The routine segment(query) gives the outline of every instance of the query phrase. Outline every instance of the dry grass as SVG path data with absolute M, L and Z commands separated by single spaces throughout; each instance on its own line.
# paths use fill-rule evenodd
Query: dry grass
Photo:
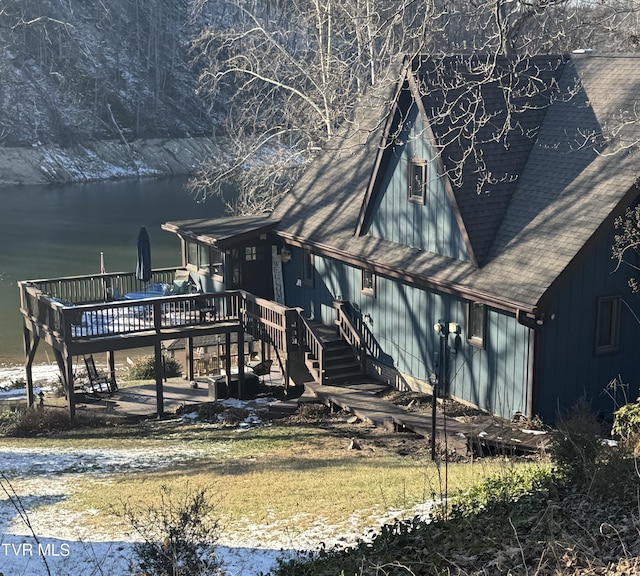
M 272 523 L 296 518 L 297 523 L 320 518 L 330 524 L 337 524 L 355 515 L 360 519 L 360 528 L 365 528 L 391 508 L 408 509 L 416 504 L 445 496 L 445 490 L 453 491 L 472 485 L 507 468 L 524 465 L 495 460 L 450 464 L 446 469 L 427 460 L 419 461 L 377 450 L 348 450 L 349 438 L 335 436 L 330 430 L 301 426 L 276 426 L 242 433 L 226 430 L 210 430 L 204 433 L 212 453 L 189 462 L 178 469 L 111 477 L 108 482 L 80 481 L 73 496 L 65 505 L 80 510 L 91 508 L 100 512 L 92 519 L 98 524 L 115 522 L 113 517 L 124 502 L 133 500 L 144 505 L 154 503 L 165 485 L 177 494 L 188 485 L 210 487 L 216 496 L 217 513 L 224 525 L 232 528 L 247 522 Z M 182 430 L 176 437 L 164 439 L 157 447 L 167 446 L 167 442 L 185 444 L 189 431 Z M 143 446 L 150 447 L 150 438 L 140 440 Z M 192 447 L 198 432 L 192 430 L 193 439 L 188 445 Z M 203 446 L 201 437 L 197 446 Z M 128 446 L 136 444 L 129 439 Z

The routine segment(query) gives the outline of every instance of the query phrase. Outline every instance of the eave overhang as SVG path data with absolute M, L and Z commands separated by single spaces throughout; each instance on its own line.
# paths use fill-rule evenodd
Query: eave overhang
M 268 214 L 261 216 L 252 216 L 230 217 L 214 219 L 199 219 L 167 222 L 160 227 L 164 230 L 177 234 L 181 238 L 216 247 L 222 250 L 271 232 L 279 224 L 279 220 L 272 219 Z
M 523 315 L 537 318 L 539 314 L 538 306 L 503 298 L 495 294 L 471 288 L 457 283 L 417 274 L 391 265 L 373 262 L 356 254 L 348 252 L 327 244 L 297 237 L 290 233 L 276 230 L 276 235 L 290 245 L 308 248 L 315 254 L 339 260 L 357 267 L 371 271 L 376 274 L 399 280 L 415 286 L 453 295 L 463 299 L 484 304 L 500 310 L 514 314 L 519 318 Z

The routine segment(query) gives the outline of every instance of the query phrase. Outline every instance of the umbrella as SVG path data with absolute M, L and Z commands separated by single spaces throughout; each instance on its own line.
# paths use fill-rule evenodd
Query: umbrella
M 137 279 L 145 283 L 149 282 L 152 276 L 150 242 L 148 234 L 144 226 L 140 228 L 137 243 L 137 250 L 138 254 L 136 272 Z

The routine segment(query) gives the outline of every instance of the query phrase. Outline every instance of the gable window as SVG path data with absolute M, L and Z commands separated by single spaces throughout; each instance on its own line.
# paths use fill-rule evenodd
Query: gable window
M 314 262 L 313 255 L 310 249 L 305 248 L 303 252 L 302 265 L 302 280 L 304 284 L 308 286 L 312 286 L 314 278 L 313 269 Z
M 408 183 L 408 197 L 410 202 L 425 204 L 427 175 L 427 166 L 426 161 L 414 158 L 410 160 L 409 164 Z
M 597 305 L 597 320 L 595 350 L 596 354 L 606 354 L 618 352 L 619 338 L 620 312 L 620 298 L 616 296 L 614 297 L 604 297 L 598 298 Z
M 486 308 L 484 304 L 473 302 L 469 302 L 467 308 L 467 340 L 474 346 L 484 348 L 486 325 Z
M 375 296 L 376 282 L 376 278 L 372 271 L 366 270 L 361 270 L 361 292 L 366 295 Z

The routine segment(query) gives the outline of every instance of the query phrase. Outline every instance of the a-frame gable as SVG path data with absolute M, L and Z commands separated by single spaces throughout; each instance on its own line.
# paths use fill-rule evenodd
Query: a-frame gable
M 399 244 L 476 264 L 472 249 L 449 181 L 445 174 L 437 146 L 411 73 L 407 71 L 386 127 L 383 143 L 379 149 L 371 182 L 360 211 L 356 235 L 379 238 Z M 425 179 L 421 189 L 420 179 Z

